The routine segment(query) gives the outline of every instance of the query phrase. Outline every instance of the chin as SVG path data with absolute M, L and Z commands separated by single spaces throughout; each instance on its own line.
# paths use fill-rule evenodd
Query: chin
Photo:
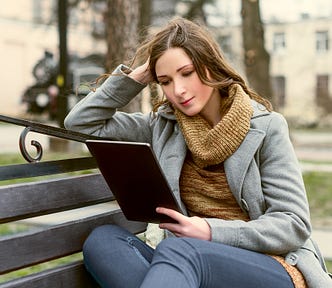
M 195 116 L 199 114 L 200 112 L 201 111 L 197 109 L 187 108 L 187 109 L 182 107 L 178 107 L 179 110 L 184 114 L 189 117 Z
M 186 116 L 191 117 L 195 116 L 199 114 L 199 112 L 184 111 L 182 109 L 182 111 Z

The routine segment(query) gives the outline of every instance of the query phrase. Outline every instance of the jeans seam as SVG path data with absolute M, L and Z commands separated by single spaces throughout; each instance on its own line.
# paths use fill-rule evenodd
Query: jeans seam
M 131 237 L 127 237 L 127 241 L 131 248 L 133 248 L 133 249 L 136 254 L 146 267 L 149 267 L 150 265 L 150 263 L 144 258 L 146 257 L 143 257 L 139 250 L 140 249 L 137 249 L 134 245 L 135 240 L 137 243 L 137 240 L 135 238 Z

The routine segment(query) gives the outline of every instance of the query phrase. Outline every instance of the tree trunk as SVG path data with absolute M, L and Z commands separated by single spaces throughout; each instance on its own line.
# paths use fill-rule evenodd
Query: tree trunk
M 152 1 L 154 0 L 140 0 L 140 11 L 138 27 L 139 31 L 139 41 L 140 41 L 144 40 L 148 33 L 148 27 L 149 27 L 151 23 L 152 11 Z
M 128 59 L 132 58 L 138 45 L 138 30 L 140 15 L 140 0 L 108 0 L 108 14 L 106 27 L 107 39 L 107 48 L 106 67 L 107 71 L 111 71 L 122 62 L 126 64 Z M 141 97 L 135 97 L 127 106 L 121 110 L 128 112 L 141 111 Z
M 275 106 L 275 102 L 273 98 L 271 86 L 270 73 L 269 74 L 270 57 L 264 46 L 264 30 L 260 15 L 259 0 L 242 0 L 242 9 L 241 13 L 242 19 L 242 31 L 244 55 L 245 72 L 250 85 L 257 93 L 266 98 Z
M 190 6 L 188 11 L 184 17 L 190 20 L 199 20 L 206 24 L 206 16 L 203 8 L 205 3 L 212 2 L 209 0 L 195 0 L 197 1 L 190 2 Z
M 133 56 L 135 50 L 138 44 L 138 37 L 137 33 L 139 20 L 139 0 L 108 0 L 107 34 L 107 59 L 106 68 L 111 71 L 119 64 Z
M 57 117 L 58 125 L 63 128 L 64 126 L 63 122 L 68 112 L 68 107 L 66 91 L 68 91 L 68 62 L 67 39 L 68 12 L 67 1 L 62 0 L 58 0 L 58 22 L 59 44 L 59 69 L 57 79 L 59 90 L 59 94 L 57 98 L 56 117 Z

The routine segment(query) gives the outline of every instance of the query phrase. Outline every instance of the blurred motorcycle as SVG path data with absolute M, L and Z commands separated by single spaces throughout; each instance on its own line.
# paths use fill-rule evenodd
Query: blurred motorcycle
M 57 84 L 58 68 L 58 64 L 52 53 L 45 51 L 43 58 L 39 60 L 33 68 L 32 73 L 35 79 L 35 83 L 27 88 L 22 95 L 22 103 L 26 103 L 26 112 L 34 114 L 42 114 L 47 112 L 51 121 L 57 118 L 57 101 L 59 96 L 60 90 Z M 105 72 L 103 67 L 104 61 L 104 56 L 97 54 L 93 54 L 82 58 L 75 56 L 69 56 L 68 73 L 68 77 L 67 81 L 70 87 L 66 94 L 69 110 L 81 99 L 85 97 L 90 92 L 89 83 Z

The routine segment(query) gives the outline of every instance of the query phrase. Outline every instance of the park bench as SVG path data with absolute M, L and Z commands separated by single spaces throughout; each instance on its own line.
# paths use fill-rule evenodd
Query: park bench
M 109 203 L 110 209 L 100 213 L 86 215 L 83 213 L 79 218 L 51 225 L 41 225 L 22 232 L 0 237 L 0 274 L 4 276 L 10 272 L 15 271 L 41 263 L 48 263 L 52 260 L 79 253 L 87 236 L 95 227 L 109 223 L 115 223 L 130 230 L 134 233 L 139 233 L 145 230 L 146 224 L 127 220 L 117 205 L 112 194 L 98 170 L 96 162 L 88 153 L 82 157 L 46 161 L 42 160 L 43 148 L 39 142 L 33 140 L 30 144 L 36 147 L 36 152 L 33 157 L 29 153 L 25 143 L 27 134 L 31 132 L 43 134 L 50 138 L 83 143 L 92 136 L 65 130 L 60 128 L 20 119 L 0 115 L 0 122 L 4 122 L 25 127 L 18 140 L 22 156 L 26 159 L 28 163 L 4 165 L 0 167 L 0 183 L 5 183 L 0 186 L 0 225 L 7 223 L 20 223 L 37 216 L 47 215 L 58 212 L 70 211 L 74 215 L 77 208 L 88 207 L 96 207 L 102 203 Z M 16 278 L 0 284 L 0 288 L 22 287 L 26 288 L 47 287 L 99 287 L 86 271 L 81 258 L 75 260 L 66 260 L 65 264 L 51 268 L 44 268 L 36 273 Z M 21 183 L 8 184 L 8 180 L 23 179 Z M 71 173 L 84 170 L 86 174 Z M 40 176 L 47 176 L 47 179 L 41 179 Z M 1 135 L 2 140 L 7 135 Z

